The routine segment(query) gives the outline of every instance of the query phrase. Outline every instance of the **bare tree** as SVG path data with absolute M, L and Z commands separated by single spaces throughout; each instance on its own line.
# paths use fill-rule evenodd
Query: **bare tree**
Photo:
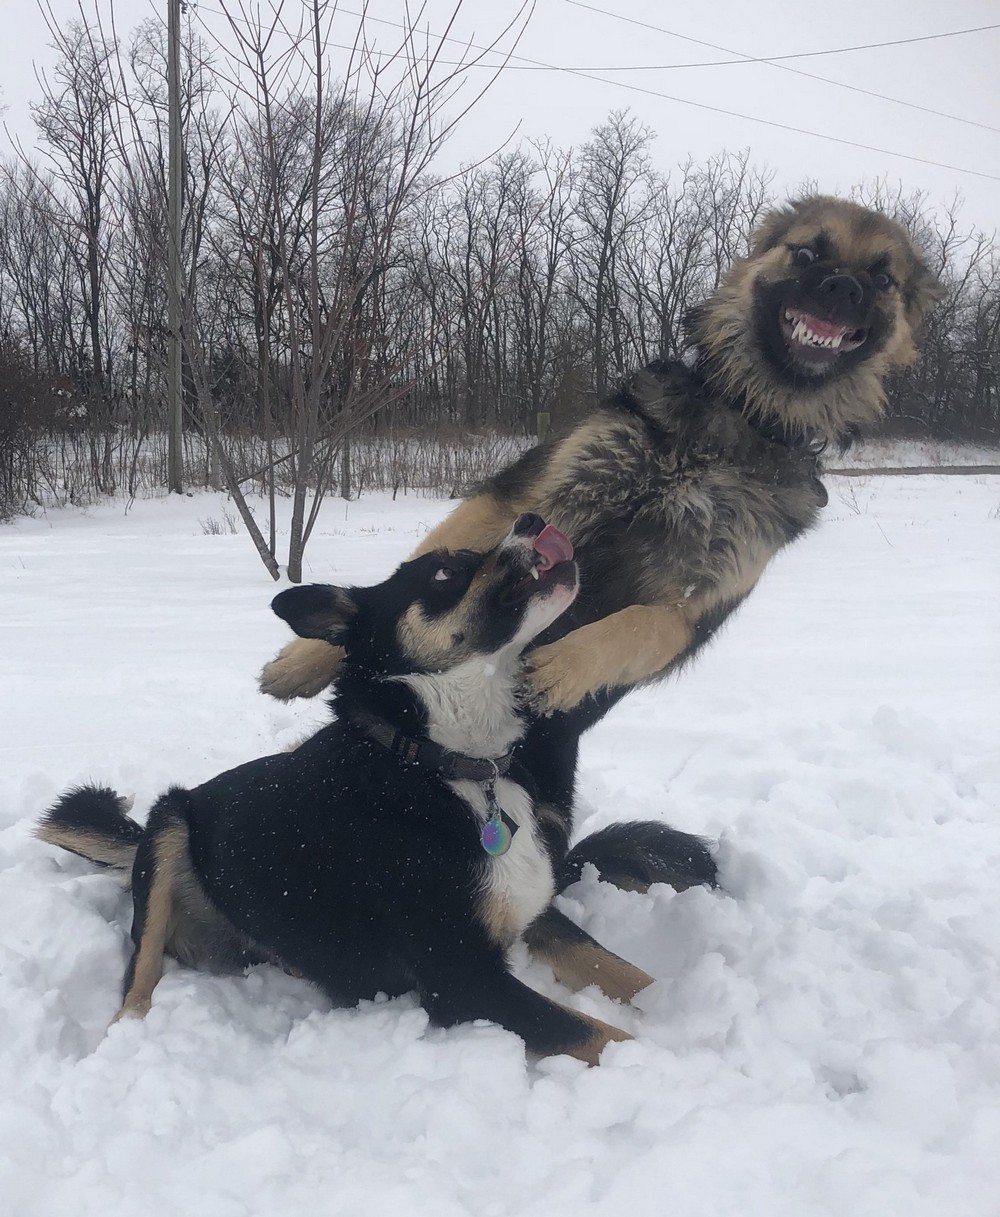
M 333 2 L 287 0 L 265 23 L 234 7 L 228 48 L 199 38 L 191 8 L 182 47 L 182 107 L 186 148 L 182 250 L 186 480 L 227 487 L 269 572 L 279 575 L 277 498 L 293 496 L 288 572 L 300 578 L 305 547 L 326 493 L 348 494 L 385 465 L 375 446 L 394 452 L 394 488 L 425 466 L 456 494 L 465 481 L 460 465 L 419 443 L 408 456 L 406 430 L 453 440 L 471 427 L 524 437 L 547 411 L 561 427 L 629 367 L 683 353 L 685 314 L 747 249 L 752 227 L 770 199 L 770 174 L 743 153 L 718 155 L 659 174 L 648 161 L 651 133 L 626 114 L 613 114 L 578 152 L 543 143 L 490 158 L 449 178 L 432 176 L 434 154 L 461 113 L 450 100 L 463 74 L 409 30 L 382 55 L 368 43 L 363 11 L 344 76 L 328 72 Z M 9 393 L 5 500 L 26 502 L 46 488 L 64 497 L 162 486 L 165 472 L 165 118 L 163 33 L 153 22 L 121 41 L 97 20 L 54 32 L 61 58 L 37 108 L 45 158 L 0 162 L 0 337 L 9 384 L 47 406 L 25 412 Z M 936 210 L 924 196 L 880 181 L 859 186 L 857 198 L 896 215 L 923 245 L 948 288 L 922 339 L 923 359 L 889 385 L 889 428 L 995 441 L 999 433 L 1000 279 L 995 238 L 963 226 L 957 202 Z M 260 519 L 250 491 L 264 495 L 267 519 Z
M 48 23 L 59 58 L 50 81 L 42 76 L 43 100 L 31 109 L 43 141 L 43 148 L 57 179 L 66 191 L 50 193 L 54 208 L 62 204 L 63 218 L 78 238 L 76 252 L 87 335 L 92 409 L 96 418 L 102 417 L 105 403 L 105 378 L 111 358 L 104 315 L 104 286 L 109 242 L 105 214 L 106 195 L 111 168 L 114 99 L 107 86 L 111 51 L 85 25 L 75 20 L 62 29 L 48 15 Z
M 612 368 L 620 376 L 627 365 L 622 321 L 621 282 L 618 272 L 623 248 L 652 211 L 653 198 L 650 186 L 648 148 L 654 133 L 624 112 L 614 112 L 607 123 L 596 129 L 591 140 L 583 147 L 580 159 L 577 210 L 579 232 L 571 250 L 577 278 L 576 300 L 592 324 L 594 357 L 594 388 L 599 395 L 606 392 Z
M 420 40 L 408 24 L 395 50 L 379 56 L 364 41 L 364 16 L 357 30 L 352 60 L 341 82 L 332 81 L 325 64 L 337 7 L 328 0 L 311 0 L 297 29 L 287 28 L 280 3 L 267 23 L 245 9 L 227 16 L 244 83 L 232 97 L 234 111 L 245 106 L 236 129 L 237 146 L 245 158 L 261 165 L 267 192 L 255 266 L 269 268 L 279 296 L 280 348 L 268 326 L 260 330 L 269 349 L 261 352 L 264 365 L 281 365 L 288 381 L 293 505 L 288 560 L 288 578 L 301 580 L 303 550 L 314 527 L 340 441 L 363 419 L 390 402 L 399 391 L 394 370 L 374 360 L 379 296 L 397 257 L 397 237 L 407 211 L 438 148 L 457 120 L 443 117 L 462 79 L 462 67 L 442 71 L 438 63 L 455 15 L 438 41 Z

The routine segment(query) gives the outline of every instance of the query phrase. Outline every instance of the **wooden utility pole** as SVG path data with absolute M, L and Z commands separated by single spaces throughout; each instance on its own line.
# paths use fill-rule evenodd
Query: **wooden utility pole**
M 180 494 L 183 490 L 182 429 L 181 262 L 182 159 L 179 61 L 181 0 L 168 0 L 168 52 L 167 57 L 168 97 L 167 270 L 168 311 L 167 384 L 168 410 L 168 490 Z

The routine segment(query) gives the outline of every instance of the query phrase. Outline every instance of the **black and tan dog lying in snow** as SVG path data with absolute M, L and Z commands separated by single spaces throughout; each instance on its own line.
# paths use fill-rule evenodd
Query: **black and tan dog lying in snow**
M 279 594 L 272 607 L 299 634 L 345 648 L 334 699 L 337 718 L 293 751 L 251 761 L 192 789 L 172 788 L 155 803 L 144 828 L 126 815 L 124 802 L 110 789 L 88 785 L 69 792 L 42 818 L 38 837 L 130 876 L 134 903 L 133 946 L 119 1017 L 146 1014 L 167 952 L 186 964 L 224 972 L 271 960 L 312 981 L 340 1005 L 415 989 L 434 1022 L 447 1026 L 481 1017 L 516 1032 L 534 1054 L 568 1053 L 594 1065 L 608 1041 L 629 1039 L 627 1033 L 538 994 L 511 974 L 505 952 L 534 922 L 544 922 L 539 951 L 571 988 L 597 983 L 611 996 L 627 1000 L 651 978 L 608 951 L 550 907 L 561 873 L 535 813 L 532 777 L 511 755 L 526 726 L 519 702 L 523 650 L 575 601 L 579 575 L 569 540 L 534 514 L 524 514 L 501 543 L 487 554 L 431 552 L 405 563 L 384 583 L 368 588 L 300 587 Z

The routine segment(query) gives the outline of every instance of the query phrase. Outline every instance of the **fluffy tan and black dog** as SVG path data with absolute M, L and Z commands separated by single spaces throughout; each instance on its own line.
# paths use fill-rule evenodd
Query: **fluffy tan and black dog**
M 689 322 L 695 358 L 687 363 L 656 363 L 640 372 L 574 429 L 531 450 L 462 503 L 417 550 L 487 550 L 499 542 L 521 511 L 537 511 L 573 540 L 581 572 L 581 591 L 573 607 L 540 639 L 529 659 L 538 717 L 521 746 L 527 766 L 535 775 L 557 852 L 568 844 L 578 737 L 628 689 L 671 672 L 698 650 L 751 591 L 773 554 L 815 524 L 828 498 L 819 477 L 818 454 L 828 441 L 842 441 L 881 415 L 887 373 L 914 360 L 920 323 L 939 292 L 937 281 L 904 229 L 886 216 L 831 197 L 807 197 L 768 214 L 755 234 L 750 255 L 736 262 Z M 606 877 L 634 886 L 658 878 L 685 880 L 675 839 L 656 840 L 655 830 L 626 824 L 589 837 L 566 857 L 567 874 L 591 860 Z M 322 642 L 294 641 L 263 670 L 261 688 L 276 697 L 313 696 L 335 677 L 340 655 Z M 694 851 L 688 881 L 710 877 L 711 861 Z

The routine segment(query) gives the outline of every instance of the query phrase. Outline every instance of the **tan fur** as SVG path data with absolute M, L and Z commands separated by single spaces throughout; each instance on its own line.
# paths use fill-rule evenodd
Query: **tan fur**
M 699 310 L 694 338 L 713 362 L 715 387 L 726 395 L 745 393 L 749 413 L 778 416 L 791 427 L 807 428 L 832 439 L 851 427 L 871 422 L 884 408 L 884 379 L 891 369 L 911 364 L 917 357 L 914 336 L 925 314 L 941 293 L 935 279 L 919 258 L 906 231 L 896 221 L 850 202 L 825 196 L 817 196 L 772 212 L 758 229 L 750 256 L 736 261 L 723 278 L 720 287 Z M 884 305 L 892 319 L 890 340 L 884 349 L 861 363 L 848 374 L 827 382 L 819 392 L 804 393 L 780 382 L 760 360 L 747 319 L 752 315 L 754 286 L 760 281 L 775 282 L 789 274 L 792 247 L 811 243 L 821 232 L 832 244 L 838 264 L 847 272 L 867 270 L 884 259 L 895 282 Z
M 98 834 L 76 829 L 72 830 L 43 822 L 35 831 L 34 835 L 42 841 L 95 862 L 120 870 L 130 868 L 134 854 L 134 848 L 112 841 Z
M 473 577 L 466 594 L 451 612 L 428 618 L 419 604 L 412 605 L 400 623 L 398 631 L 399 643 L 408 657 L 427 667 L 432 667 L 438 664 L 452 666 L 474 653 L 466 644 L 466 621 L 476 614 L 479 600 L 490 593 L 496 568 L 496 556 L 490 556 L 482 564 Z M 509 523 L 503 534 L 509 531 Z
M 460 649 L 460 632 L 451 614 L 442 617 L 428 619 L 418 604 L 414 604 L 408 610 L 399 625 L 399 639 L 405 653 L 412 658 L 433 664 L 439 657 L 443 658 L 450 652 L 454 654 Z
M 463 501 L 446 518 L 427 534 L 409 557 L 413 558 L 438 550 L 449 552 L 465 549 L 477 552 L 486 552 L 500 543 L 507 534 L 513 520 L 520 512 L 488 495 L 481 495 Z
M 640 992 L 653 983 L 654 978 L 595 942 L 566 944 L 556 943 L 543 947 L 536 943 L 532 943 L 532 955 L 548 965 L 559 982 L 574 992 L 595 984 L 605 996 L 623 1003 L 629 1002 Z
M 259 684 L 261 691 L 279 700 L 318 696 L 335 677 L 344 656 L 343 648 L 333 646 L 321 640 L 311 639 L 295 639 L 284 647 L 274 659 L 265 665 L 260 675 Z
M 576 630 L 563 639 L 533 651 L 529 659 L 532 687 L 547 711 L 570 709 L 590 693 L 602 689 L 634 684 L 662 670 L 688 647 L 692 639 L 691 625 L 683 611 L 675 606 L 632 606 Z
M 508 482 L 516 491 L 484 493 L 465 502 L 422 541 L 418 554 L 437 548 L 484 550 L 497 542 L 520 512 L 534 510 L 580 545 L 601 543 L 601 531 L 633 516 L 637 502 L 661 514 L 664 540 L 660 555 L 648 544 L 639 552 L 622 543 L 622 562 L 641 564 L 641 588 L 634 604 L 624 606 L 533 652 L 530 659 L 536 706 L 542 711 L 567 710 L 598 689 L 630 686 L 661 673 L 689 646 L 699 621 L 745 598 L 786 536 L 775 536 L 774 521 L 785 516 L 808 522 L 815 517 L 821 488 L 775 456 L 773 471 L 759 454 L 741 465 L 740 414 L 798 433 L 828 440 L 876 419 L 883 408 L 885 376 L 916 358 L 914 335 L 940 290 L 904 228 L 892 219 L 845 200 L 815 195 L 769 212 L 755 234 L 750 256 L 734 263 L 716 290 L 696 312 L 693 331 L 706 381 L 720 403 L 736 403 L 738 410 L 706 402 L 698 461 L 672 464 L 669 450 L 651 459 L 647 431 L 620 416 L 600 410 L 561 439 L 551 441 L 532 478 Z M 885 324 L 884 345 L 835 376 L 812 384 L 794 383 L 779 375 L 762 355 L 755 319 L 755 287 L 794 278 L 793 250 L 821 237 L 829 244 L 836 268 L 853 274 L 885 268 L 895 284 L 879 294 L 876 307 Z M 281 652 L 280 687 L 291 688 L 296 667 L 312 667 L 303 693 L 334 678 L 339 657 L 299 641 Z M 651 418 L 662 410 L 668 430 L 675 425 L 677 405 L 657 379 L 638 374 L 630 389 Z M 429 648 L 447 645 L 447 624 L 412 623 L 413 636 Z
M 335 679 L 344 656 L 343 649 L 315 639 L 294 639 L 284 647 L 274 659 L 264 666 L 259 679 L 260 691 L 280 700 L 316 697 Z M 488 495 L 482 495 L 462 502 L 439 524 L 427 534 L 409 557 L 414 558 L 436 550 L 451 552 L 461 549 L 483 552 L 496 546 L 507 533 L 518 512 Z M 449 647 L 449 630 L 447 624 L 429 628 L 416 609 L 406 627 L 415 654 L 423 654 L 427 648 L 433 648 L 436 654 Z
M 924 262 L 903 226 L 889 217 L 850 201 L 828 196 L 812 196 L 771 212 L 755 233 L 751 258 L 758 257 L 779 241 L 789 245 L 809 242 L 821 229 L 850 263 L 859 268 L 872 267 L 884 254 L 889 256 L 889 270 L 901 294 L 910 338 L 916 334 L 927 312 L 942 296 L 942 288 L 935 275 Z
M 551 459 L 547 461 L 530 492 L 521 496 L 520 501 L 510 503 L 516 514 L 522 511 L 537 511 L 547 520 L 554 522 L 557 515 L 563 517 L 563 523 L 569 526 L 565 510 L 559 511 L 566 492 L 566 471 L 582 465 L 590 465 L 595 459 L 613 462 L 617 460 L 615 435 L 609 435 L 606 421 L 598 416 L 585 419 L 571 430 L 567 435 L 555 441 Z
M 158 836 L 154 850 L 154 872 L 150 881 L 141 936 L 136 952 L 131 984 L 113 1023 L 125 1017 L 142 1018 L 149 1012 L 153 992 L 163 973 L 163 959 L 170 938 L 175 909 L 175 890 L 184 875 L 190 873 L 187 832 L 181 825 L 163 830 Z
M 502 893 L 492 892 L 480 898 L 477 909 L 477 917 L 494 943 L 504 948 L 509 947 L 517 937 L 517 932 L 514 926 L 514 912 L 508 899 Z
M 566 1054 L 574 1057 L 593 1067 L 599 1065 L 602 1052 L 609 1043 L 630 1041 L 634 1038 L 624 1031 L 578 1011 L 569 1010 L 576 1018 L 584 1020 L 593 1027 L 593 1035 L 581 1044 L 565 1049 Z

